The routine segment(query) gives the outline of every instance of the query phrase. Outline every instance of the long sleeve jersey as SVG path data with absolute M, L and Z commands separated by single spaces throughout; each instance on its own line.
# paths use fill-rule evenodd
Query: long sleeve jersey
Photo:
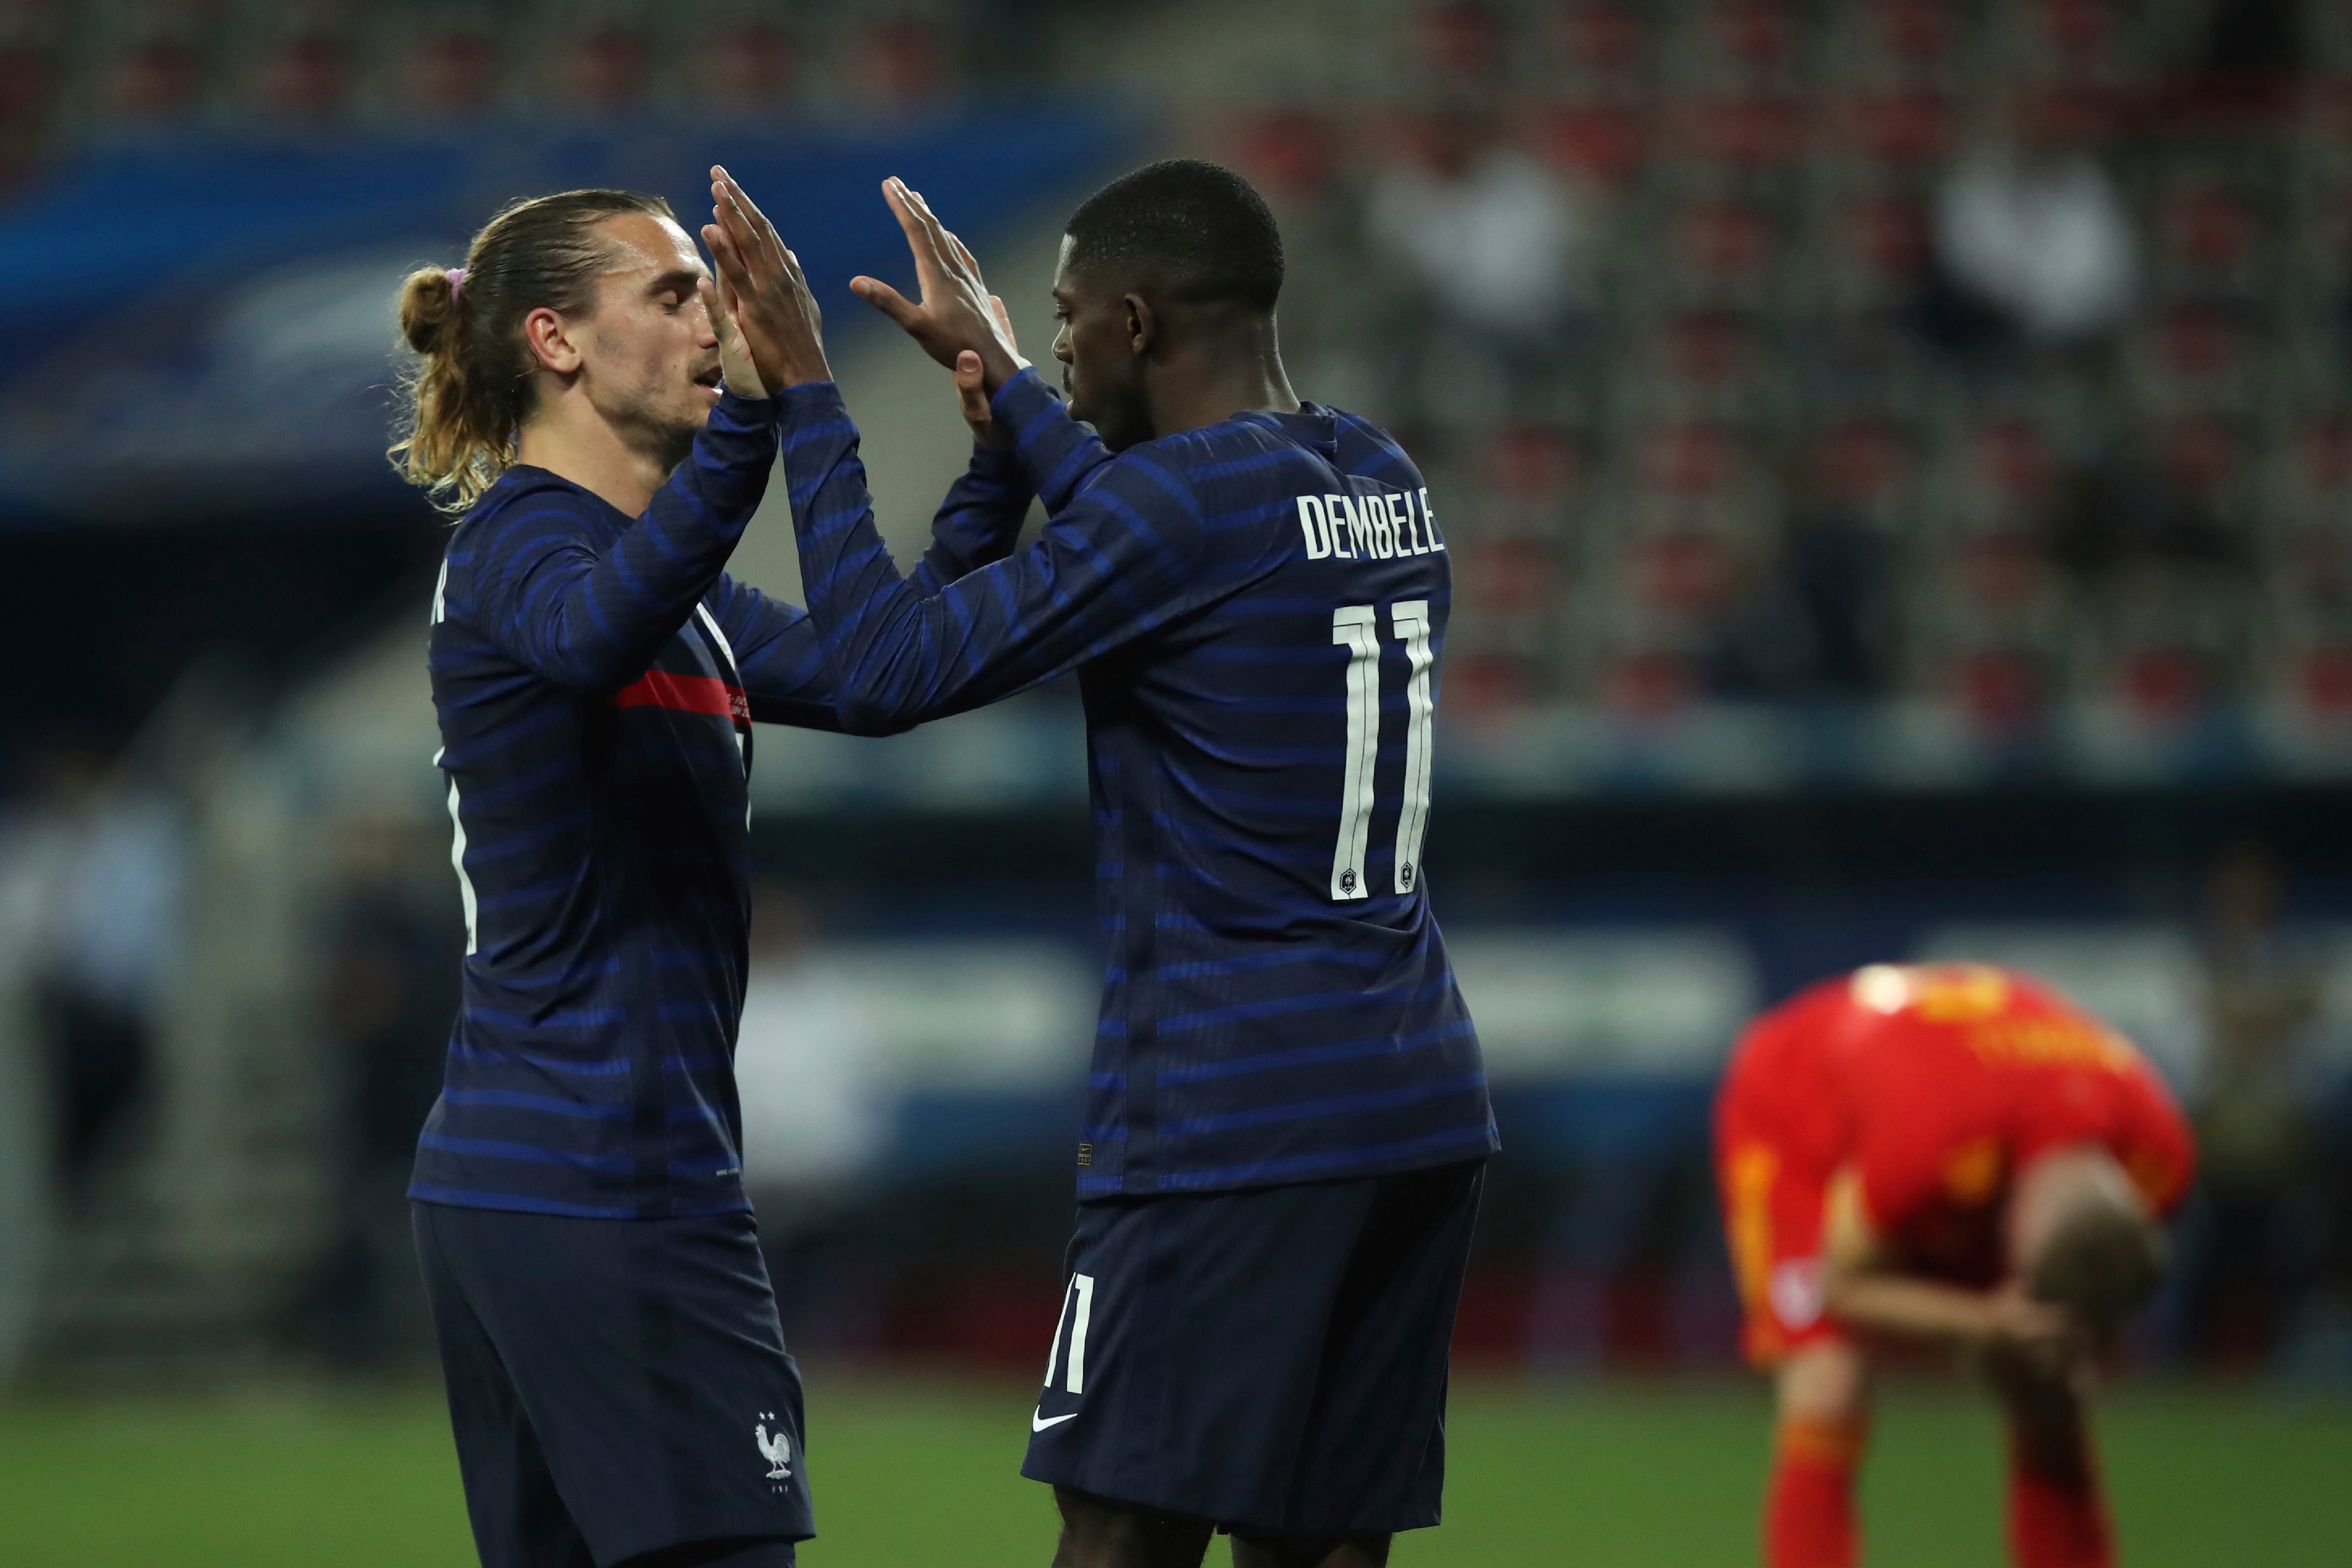
M 752 721 L 859 730 L 840 707 L 808 616 L 728 577 L 722 568 L 763 493 L 776 455 L 778 403 L 722 396 L 686 459 L 635 520 L 580 487 L 536 467 L 511 468 L 454 529 L 433 607 L 429 663 L 468 934 L 461 995 L 441 1095 L 420 1135 L 411 1195 L 424 1201 L 589 1217 L 656 1217 L 744 1208 L 732 1058 L 745 987 L 749 907 L 748 795 Z M 1008 551 L 1034 494 L 1017 460 L 982 449 L 942 505 L 918 581 L 930 591 Z
M 1076 668 L 1086 710 L 1101 921 L 1111 945 L 1076 1160 L 1081 1197 L 1231 1188 L 1403 1170 L 1483 1156 L 1496 1146 L 1479 1047 L 1433 919 L 1419 855 L 1430 795 L 1431 730 L 1450 591 L 1448 559 L 1420 473 L 1387 434 L 1350 415 L 1309 405 L 1294 416 L 1254 412 L 1111 455 L 1033 372 L 1023 372 L 993 401 L 1051 514 L 1036 545 L 951 583 L 901 577 L 875 531 L 855 427 L 829 383 L 785 393 L 784 464 L 811 608 L 842 714 L 858 725 L 889 729 L 982 705 Z

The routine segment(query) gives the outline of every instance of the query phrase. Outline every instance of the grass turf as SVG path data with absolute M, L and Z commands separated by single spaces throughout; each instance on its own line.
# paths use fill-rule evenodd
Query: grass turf
M 432 1392 L 276 1391 L 142 1401 L 26 1399 L 0 1406 L 0 1558 L 32 1568 L 460 1568 L 472 1561 L 443 1413 Z M 1753 1515 L 1765 1456 L 1765 1405 L 1752 1389 L 1621 1386 L 1565 1389 L 1472 1382 L 1454 1397 L 1446 1526 L 1400 1542 L 1398 1568 L 1701 1568 L 1752 1563 Z M 807 1568 L 1041 1567 L 1050 1554 L 1051 1507 L 1044 1489 L 1017 1478 L 1030 1389 L 849 1376 L 818 1370 L 810 1380 L 815 1445 L 810 1456 L 824 1538 L 803 1550 Z M 2352 1530 L 2352 1413 L 2214 1389 L 2147 1387 L 2120 1391 L 2103 1412 L 2105 1452 L 2126 1561 L 2135 1568 L 2200 1568 L 2231 1561 L 2289 1568 L 2341 1563 Z M 1917 1388 L 1887 1398 L 1864 1491 L 1873 1561 L 1915 1568 L 1989 1568 L 2000 1563 L 1998 1440 L 1987 1408 L 1958 1389 Z

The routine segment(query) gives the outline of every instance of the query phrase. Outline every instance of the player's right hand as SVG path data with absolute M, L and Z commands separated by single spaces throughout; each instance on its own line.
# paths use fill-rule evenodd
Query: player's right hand
M 940 223 L 921 196 L 895 176 L 884 182 L 883 194 L 908 238 L 915 265 L 919 300 L 911 302 L 888 284 L 866 275 L 852 279 L 851 289 L 898 324 L 941 365 L 958 371 L 963 353 L 976 355 L 982 369 L 981 387 L 991 394 L 1029 363 L 1020 356 L 1000 303 L 989 292 L 975 258 L 960 239 Z

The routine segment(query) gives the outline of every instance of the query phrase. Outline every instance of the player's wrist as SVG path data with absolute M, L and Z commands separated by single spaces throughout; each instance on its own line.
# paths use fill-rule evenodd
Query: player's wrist
M 982 366 L 983 388 L 992 396 L 1024 370 L 1029 368 L 1030 362 L 1004 347 L 1001 342 L 992 338 L 979 347 Z
M 835 416 L 845 411 L 839 386 L 829 379 L 805 382 L 781 388 L 772 395 L 772 405 L 781 425 L 805 424 Z
M 817 384 L 831 384 L 835 381 L 827 360 L 821 350 L 810 354 L 792 357 L 781 365 L 774 382 L 781 389 L 787 390 Z

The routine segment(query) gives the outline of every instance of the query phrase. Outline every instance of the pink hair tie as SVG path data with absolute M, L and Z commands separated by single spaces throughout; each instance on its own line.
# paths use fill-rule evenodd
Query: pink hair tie
M 458 300 L 467 268 L 457 268 L 445 269 L 445 274 L 449 285 L 453 305 Z

